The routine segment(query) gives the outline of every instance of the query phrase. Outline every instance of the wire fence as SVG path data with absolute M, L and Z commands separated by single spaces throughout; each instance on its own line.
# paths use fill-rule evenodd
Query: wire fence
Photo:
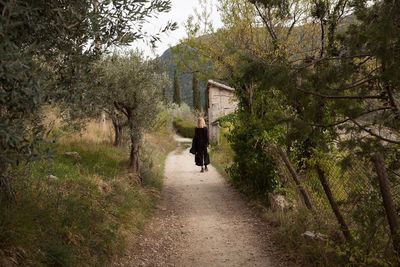
M 380 255 L 380 257 L 396 257 L 391 244 L 393 236 L 391 234 L 386 212 L 382 199 L 382 195 L 377 172 L 372 161 L 366 161 L 323 155 L 306 163 L 307 167 L 298 171 L 299 185 L 295 180 L 287 165 L 275 148 L 271 148 L 268 152 L 274 159 L 278 175 L 281 181 L 291 194 L 296 206 L 305 208 L 304 197 L 300 193 L 299 186 L 304 188 L 308 195 L 313 207 L 313 212 L 315 219 L 315 223 L 310 230 L 340 234 L 342 241 L 351 240 L 352 244 L 368 254 Z M 393 202 L 397 210 L 397 218 L 400 214 L 400 175 L 393 171 L 387 170 Z M 344 228 L 348 229 L 348 238 Z

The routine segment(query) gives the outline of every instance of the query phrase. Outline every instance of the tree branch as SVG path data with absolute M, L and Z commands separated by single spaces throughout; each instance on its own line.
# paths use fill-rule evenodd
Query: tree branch
M 364 96 L 347 96 L 329 95 L 322 94 L 315 92 L 307 91 L 303 89 L 299 88 L 298 89 L 298 90 L 306 94 L 308 94 L 324 98 L 331 99 L 386 99 L 386 98 L 380 95 Z
M 320 58 L 316 60 L 315 60 L 309 64 L 299 67 L 293 69 L 300 70 L 301 70 L 309 67 L 319 63 L 322 61 L 327 60 L 337 60 L 350 59 L 368 57 L 372 57 L 372 55 L 368 54 L 361 54 L 357 55 L 345 56 L 327 57 Z
M 129 115 L 127 111 L 124 107 L 123 104 L 120 103 L 116 101 L 113 102 L 116 109 L 121 112 L 126 116 L 129 117 Z
M 329 87 L 328 88 L 332 90 L 339 91 L 345 91 L 359 86 L 370 81 L 374 80 L 376 78 L 374 77 L 371 78 L 362 80 L 359 80 L 352 84 L 347 86 L 347 87 L 338 88 L 336 89 Z
M 323 18 L 320 19 L 321 36 L 321 46 L 320 55 L 320 59 L 322 59 L 324 54 L 325 41 L 325 37 L 324 24 Z
M 257 4 L 258 3 L 254 3 L 254 7 L 255 6 L 257 11 L 259 15 L 263 21 L 271 37 L 274 41 L 277 41 L 277 37 L 273 30 L 270 26 L 268 22 L 263 15 Z
M 390 107 L 381 107 L 383 108 L 379 108 L 372 110 L 367 111 L 360 114 L 351 118 L 349 117 L 343 120 L 330 124 L 312 124 L 312 123 L 309 125 L 317 127 L 326 128 L 337 126 L 351 120 L 353 120 L 371 113 L 377 112 L 379 111 L 391 109 Z
M 380 135 L 375 133 L 370 129 L 369 129 L 364 126 L 363 126 L 357 122 L 353 119 L 350 120 L 361 129 L 366 132 L 370 134 L 370 135 L 375 137 L 383 141 L 385 141 L 389 143 L 398 144 L 400 144 L 400 141 L 393 140 L 383 137 Z
M 293 14 L 293 21 L 290 26 L 287 33 L 286 38 L 288 39 L 294 27 L 298 20 L 296 18 L 296 14 Z

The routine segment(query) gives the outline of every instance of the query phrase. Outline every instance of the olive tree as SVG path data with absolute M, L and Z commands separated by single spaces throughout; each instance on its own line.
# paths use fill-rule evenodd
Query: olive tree
M 87 92 L 86 79 L 90 64 L 103 52 L 108 48 L 128 44 L 137 39 L 146 39 L 153 43 L 159 39 L 159 34 L 148 36 L 141 29 L 147 18 L 169 10 L 171 6 L 170 0 L 146 0 L 142 1 L 126 0 L 112 0 L 52 1 L 40 0 L 34 1 L 6 0 L 0 2 L 0 189 L 11 195 L 9 168 L 20 162 L 34 158 L 40 154 L 36 149 L 35 143 L 41 139 L 44 132 L 40 112 L 43 105 L 52 104 L 61 105 L 68 115 L 82 116 L 86 110 L 92 108 Z M 160 33 L 174 28 L 175 24 L 169 23 L 160 29 Z
M 134 173 L 139 173 L 139 150 L 144 131 L 149 128 L 157 115 L 162 102 L 162 93 L 163 89 L 169 81 L 166 75 L 161 72 L 156 62 L 144 59 L 141 53 L 136 51 L 123 55 L 119 55 L 115 54 L 104 58 L 95 65 L 93 71 L 96 83 L 95 90 L 98 90 L 103 99 L 101 103 L 107 110 L 114 110 L 123 115 L 129 130 L 130 144 L 130 152 L 129 167 Z

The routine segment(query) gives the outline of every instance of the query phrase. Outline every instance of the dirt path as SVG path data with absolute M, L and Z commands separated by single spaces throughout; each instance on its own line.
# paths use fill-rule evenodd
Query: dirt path
M 117 266 L 197 266 L 202 267 L 225 266 L 294 266 L 289 259 L 277 252 L 270 240 L 269 233 L 269 227 L 243 199 L 242 195 L 224 181 L 220 174 L 211 166 L 207 173 L 200 173 L 199 168 L 194 165 L 194 159 L 187 148 L 180 148 L 168 155 L 166 162 L 164 189 L 154 217 L 148 225 L 136 245 Z

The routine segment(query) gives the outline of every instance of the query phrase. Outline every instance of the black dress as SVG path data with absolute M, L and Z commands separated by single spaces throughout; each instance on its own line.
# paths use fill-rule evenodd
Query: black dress
M 195 128 L 195 135 L 193 141 L 194 149 L 196 154 L 195 155 L 195 162 L 197 166 L 205 166 L 209 164 L 210 164 L 209 156 L 207 151 L 207 147 L 209 143 L 208 133 L 208 129 L 206 127 L 204 128 Z

